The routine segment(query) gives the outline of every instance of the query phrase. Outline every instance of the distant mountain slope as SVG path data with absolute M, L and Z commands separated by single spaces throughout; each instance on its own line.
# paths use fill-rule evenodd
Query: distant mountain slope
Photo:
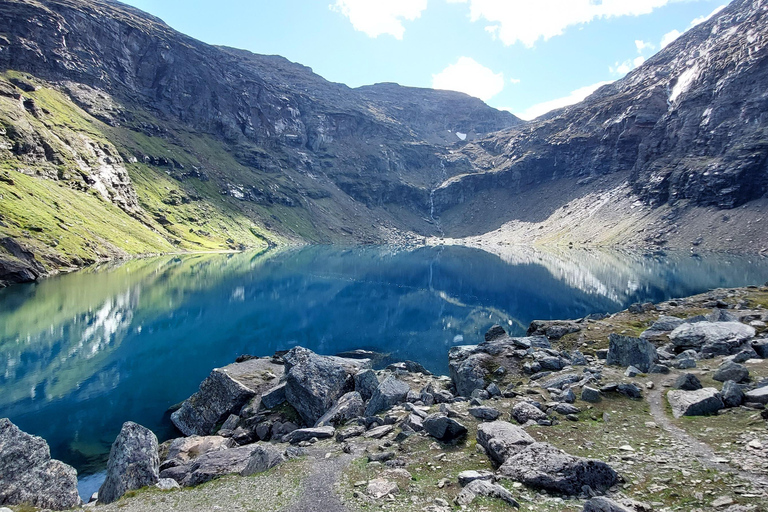
M 583 102 L 551 113 L 518 129 L 502 132 L 468 145 L 453 159 L 469 162 L 473 171 L 447 180 L 434 194 L 436 211 L 448 233 L 456 236 L 477 235 L 513 221 L 518 227 L 507 231 L 507 237 L 522 236 L 521 225 L 540 224 L 545 232 L 555 224 L 546 221 L 562 207 L 592 193 L 594 198 L 580 209 L 595 208 L 601 194 L 606 205 L 586 218 L 573 215 L 570 229 L 581 231 L 579 242 L 611 241 L 585 229 L 592 226 L 613 227 L 619 214 L 636 220 L 624 226 L 625 238 L 633 235 L 637 244 L 673 242 L 682 246 L 697 238 L 697 229 L 707 242 L 707 225 L 684 229 L 694 221 L 684 216 L 691 211 L 714 218 L 715 212 L 745 206 L 761 214 L 768 187 L 768 4 L 763 0 L 735 0 L 717 16 L 689 31 L 623 79 L 601 88 Z M 732 245 L 734 249 L 768 248 L 767 229 L 733 223 L 723 231 L 743 236 Z M 558 232 L 567 238 L 568 221 L 564 219 Z M 684 234 L 668 233 L 677 224 Z M 645 230 L 652 216 L 657 227 Z M 611 197 L 608 193 L 622 188 L 622 193 Z M 728 248 L 725 237 L 719 247 Z M 756 245 L 744 246 L 752 238 Z M 708 246 L 718 247 L 715 239 Z
M 461 142 L 456 131 L 471 138 L 520 124 L 520 120 L 461 93 L 379 85 L 357 90 L 326 81 L 306 67 L 277 56 L 256 55 L 246 51 L 207 45 L 174 31 L 158 19 L 129 6 L 106 0 L 0 0 L 0 177 L 0 195 L 13 198 L 0 207 L 0 239 L 15 250 L 0 248 L 0 261 L 13 270 L 6 279 L 18 280 L 19 267 L 35 274 L 117 256 L 178 250 L 232 249 L 295 241 L 389 241 L 412 231 L 429 234 L 438 233 L 430 214 L 431 189 L 448 177 L 468 171 L 466 164 L 446 164 L 447 145 Z M 34 256 L 19 257 L 19 250 L 38 256 L 39 265 L 27 262 Z

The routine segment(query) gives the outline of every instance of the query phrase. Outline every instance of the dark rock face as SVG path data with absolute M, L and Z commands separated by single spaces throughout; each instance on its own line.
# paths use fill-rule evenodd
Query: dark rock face
M 202 382 L 198 391 L 183 403 L 181 408 L 171 415 L 172 422 L 184 435 L 207 435 L 212 433 L 217 424 L 223 422 L 232 414 L 237 414 L 250 401 L 276 385 L 283 373 L 283 366 L 271 362 L 265 359 L 253 359 L 240 363 L 234 363 L 223 368 L 214 369 L 209 376 Z
M 671 391 L 666 395 L 672 409 L 673 415 L 676 419 L 685 416 L 699 416 L 713 414 L 725 407 L 720 394 L 715 388 L 704 388 L 695 391 L 675 390 Z
M 295 444 L 304 441 L 308 441 L 313 438 L 322 439 L 327 439 L 334 436 L 335 430 L 333 426 L 323 426 L 321 427 L 307 428 L 295 430 L 283 436 L 282 441 L 285 442 Z
M 730 380 L 725 382 L 721 391 L 721 396 L 725 407 L 738 407 L 743 403 L 745 395 L 743 391 L 736 382 Z
M 730 361 L 725 361 L 718 369 L 713 376 L 714 380 L 722 382 L 729 381 L 733 381 L 737 383 L 746 382 L 749 378 L 749 370 L 746 366 Z
M 37 507 L 58 510 L 73 508 L 81 504 L 77 487 L 77 472 L 71 467 L 57 460 L 51 459 L 48 445 L 42 438 L 30 435 L 20 430 L 9 420 L 4 418 L 0 420 L 0 505 L 17 505 L 28 504 Z
M 363 400 L 359 393 L 355 391 L 346 394 L 339 398 L 338 402 L 319 419 L 316 424 L 317 427 L 332 425 L 333 426 L 338 426 L 343 424 L 350 420 L 363 415 L 365 411 L 365 405 Z
M 647 340 L 611 334 L 609 338 L 609 351 L 607 357 L 607 364 L 626 367 L 634 366 L 646 374 L 657 359 L 656 348 Z
M 466 435 L 467 431 L 466 427 L 454 419 L 447 416 L 441 413 L 435 413 L 426 417 L 423 421 L 423 426 L 425 431 L 437 439 L 444 441 L 452 441 Z
M 98 492 L 100 502 L 106 504 L 114 502 L 126 492 L 157 483 L 159 476 L 159 465 L 158 444 L 156 436 L 148 429 L 132 422 L 126 422 L 122 428 L 111 448 L 107 468 L 107 477 Z
M 259 443 L 251 454 L 250 458 L 245 468 L 239 473 L 243 476 L 248 476 L 266 471 L 276 466 L 286 460 L 281 449 L 269 444 Z
M 692 391 L 700 389 L 703 387 L 699 379 L 695 375 L 688 373 L 680 376 L 675 382 L 674 387 L 679 390 Z
M 565 453 L 551 445 L 544 443 L 533 443 L 516 454 L 509 457 L 499 469 L 500 473 L 531 487 L 568 495 L 579 495 L 585 485 L 599 492 L 603 492 L 618 482 L 618 475 L 609 465 L 601 461 L 576 457 Z
M 458 495 L 455 502 L 462 507 L 469 505 L 478 497 L 484 497 L 498 499 L 502 500 L 512 507 L 519 508 L 519 504 L 510 493 L 503 487 L 485 480 L 476 479 L 467 484 Z
M 381 411 L 388 409 L 397 404 L 405 400 L 406 396 L 411 388 L 404 382 L 399 380 L 392 376 L 389 376 L 381 383 L 373 394 L 365 410 L 366 416 L 372 416 Z

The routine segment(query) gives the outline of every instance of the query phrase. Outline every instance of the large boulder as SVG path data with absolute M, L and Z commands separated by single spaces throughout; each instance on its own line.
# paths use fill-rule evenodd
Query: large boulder
M 612 365 L 617 365 L 623 367 L 633 366 L 645 373 L 649 371 L 651 367 L 658 358 L 656 348 L 647 339 L 634 338 L 615 334 L 611 334 L 609 338 L 609 350 L 607 356 L 607 364 Z
M 251 454 L 246 466 L 240 473 L 241 476 L 248 476 L 266 471 L 276 466 L 285 460 L 284 452 L 274 445 L 265 443 L 258 443 Z
M 379 385 L 378 377 L 373 369 L 366 369 L 359 372 L 354 375 L 354 387 L 355 391 L 359 392 L 364 401 L 368 401 L 372 397 Z
M 672 409 L 673 417 L 678 418 L 685 416 L 700 416 L 713 414 L 725 407 L 720 394 L 716 388 L 705 388 L 697 390 L 690 391 L 682 390 L 673 390 L 668 392 L 667 398 Z
M 607 464 L 601 461 L 572 456 L 547 443 L 534 443 L 527 446 L 519 452 L 509 457 L 499 469 L 500 474 L 522 483 L 530 487 L 567 495 L 577 495 L 583 492 L 583 487 L 588 486 L 595 491 L 604 492 L 617 483 L 619 479 L 617 473 Z
M 486 423 L 478 425 L 477 436 L 477 441 L 486 451 L 488 455 L 497 465 L 501 465 L 511 456 L 521 451 L 524 447 L 534 443 L 535 441 L 525 430 L 520 427 L 505 421 L 495 421 L 490 423 Z
M 725 361 L 714 374 L 712 378 L 715 380 L 720 382 L 731 381 L 738 383 L 744 382 L 749 380 L 749 370 L 746 366 L 730 361 Z
M 182 486 L 187 487 L 201 484 L 223 475 L 243 472 L 248 465 L 252 454 L 257 450 L 260 444 L 254 444 L 220 451 L 209 452 L 200 456 L 186 464 L 166 469 L 159 474 L 163 478 L 171 478 L 175 480 Z M 101 502 L 101 490 L 98 496 Z
M 533 421 L 535 422 L 548 420 L 549 418 L 547 414 L 530 402 L 522 401 L 513 405 L 511 412 L 512 417 L 521 424 L 525 424 L 529 421 Z
M 768 404 L 768 386 L 764 386 L 747 392 L 746 391 L 744 401 L 754 403 Z
M 725 406 L 730 408 L 739 406 L 743 403 L 745 396 L 743 391 L 737 383 L 729 380 L 725 382 L 721 391 L 721 396 Z
M 424 430 L 433 437 L 442 441 L 451 441 L 466 435 L 467 431 L 466 427 L 454 419 L 449 417 L 442 413 L 435 413 L 426 417 L 422 422 Z
M 111 503 L 117 500 L 127 491 L 137 489 L 157 483 L 159 479 L 159 466 L 158 443 L 155 434 L 147 428 L 132 422 L 126 422 L 112 445 L 107 464 L 106 478 L 98 492 L 99 502 L 105 504 Z
M 696 375 L 690 373 L 686 373 L 679 376 L 676 380 L 674 386 L 675 389 L 690 391 L 698 390 L 703 388 L 702 384 Z
M 333 426 L 323 426 L 321 427 L 307 428 L 294 430 L 291 432 L 283 436 L 282 442 L 295 444 L 304 441 L 308 441 L 314 438 L 321 439 L 327 439 L 333 437 L 335 430 Z
M 77 472 L 71 467 L 57 460 L 51 459 L 49 446 L 42 438 L 25 433 L 18 428 L 6 417 L 0 420 L 0 505 L 30 505 L 41 508 L 60 510 L 76 507 L 81 503 L 77 487 Z
M 371 363 L 367 360 L 359 360 L 347 359 L 331 356 L 322 356 L 302 347 L 296 347 L 284 355 L 286 378 L 286 386 L 285 393 L 287 401 L 294 407 L 307 425 L 314 425 L 333 405 L 337 399 L 354 387 L 353 375 Z
M 449 367 L 450 375 L 455 387 L 457 395 L 467 397 L 471 396 L 472 392 L 478 389 L 484 389 L 486 386 L 486 379 L 489 373 L 487 363 L 491 359 L 489 355 L 482 353 L 471 354 L 465 357 L 461 357 L 460 352 L 455 348 L 466 348 L 464 347 L 455 347 L 449 350 Z
M 362 416 L 365 411 L 365 404 L 359 392 L 353 391 L 346 394 L 339 398 L 336 404 L 323 415 L 315 424 L 316 427 L 325 426 L 338 426 L 343 424 L 352 419 Z
M 582 512 L 633 512 L 632 510 L 606 497 L 596 497 L 587 501 L 584 505 Z
M 698 322 L 696 323 L 686 323 L 678 327 L 669 334 L 670 340 L 678 350 L 694 349 L 699 350 L 708 345 L 726 344 L 731 352 L 748 340 L 754 337 L 756 332 L 753 327 L 737 322 Z
M 166 454 L 161 461 L 161 469 L 163 469 L 186 464 L 192 460 L 208 452 L 225 450 L 234 447 L 236 443 L 233 439 L 219 436 L 189 436 L 191 437 L 178 438 L 171 441 Z
M 455 500 L 458 505 L 464 507 L 472 503 L 476 498 L 481 497 L 500 499 L 512 507 L 519 508 L 519 504 L 514 498 L 511 493 L 501 486 L 485 480 L 477 479 L 472 481 L 463 488 L 458 495 Z
M 188 399 L 183 402 L 182 407 L 171 415 L 172 422 L 183 434 L 204 436 L 213 433 L 217 426 L 232 414 L 236 414 L 255 397 L 259 397 L 277 385 L 284 371 L 282 365 L 276 364 L 267 359 L 257 358 L 215 369 L 211 373 L 201 384 L 199 390 Z
M 369 401 L 365 411 L 365 416 L 372 416 L 381 411 L 388 409 L 405 400 L 410 388 L 408 384 L 392 376 L 388 376 L 379 385 Z

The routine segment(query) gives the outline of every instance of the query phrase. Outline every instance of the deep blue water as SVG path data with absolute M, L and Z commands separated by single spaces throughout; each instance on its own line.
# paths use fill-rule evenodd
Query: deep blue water
M 593 312 L 614 312 L 640 301 L 659 301 L 701 292 L 712 288 L 764 283 L 768 278 L 768 260 L 755 256 L 708 255 L 700 258 L 684 254 L 662 256 L 570 250 L 556 256 L 527 249 L 504 248 L 500 255 L 462 247 L 404 249 L 371 247 L 351 248 L 312 247 L 269 254 L 199 255 L 150 259 L 100 267 L 26 286 L 15 286 L 0 292 L 0 417 L 8 417 L 24 430 L 47 439 L 53 456 L 74 465 L 83 476 L 103 469 L 110 446 L 124 421 L 131 420 L 152 428 L 161 440 L 175 436 L 165 411 L 194 392 L 212 368 L 228 364 L 241 354 L 267 355 L 300 344 L 325 355 L 362 347 L 391 354 L 386 361 L 416 359 L 434 372 L 447 373 L 447 351 L 451 345 L 478 343 L 489 326 L 499 323 L 515 334 L 522 334 L 532 319 L 579 318 Z

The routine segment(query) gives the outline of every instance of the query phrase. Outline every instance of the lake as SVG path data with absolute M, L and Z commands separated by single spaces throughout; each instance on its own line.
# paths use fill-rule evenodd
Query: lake
M 131 420 L 153 429 L 161 440 L 176 436 L 166 410 L 193 393 L 212 368 L 229 364 L 240 354 L 268 355 L 300 344 L 324 355 L 360 348 L 387 353 L 381 364 L 408 359 L 418 361 L 435 373 L 447 373 L 447 350 L 453 345 L 478 343 L 489 326 L 500 324 L 513 334 L 522 335 L 532 320 L 579 318 L 591 313 L 619 311 L 636 302 L 657 301 L 699 293 L 713 288 L 761 284 L 768 280 L 768 259 L 759 256 L 659 254 L 565 250 L 557 254 L 507 246 L 494 248 L 494 253 L 463 247 L 375 247 L 343 248 L 322 246 L 274 251 L 264 254 L 209 254 L 161 257 L 100 266 L 29 285 L 0 289 L 0 417 L 8 417 L 21 428 L 48 440 L 53 456 L 75 466 L 83 477 L 104 469 L 109 449 L 123 422 Z M 99 476 L 84 480 L 83 494 L 98 486 Z

